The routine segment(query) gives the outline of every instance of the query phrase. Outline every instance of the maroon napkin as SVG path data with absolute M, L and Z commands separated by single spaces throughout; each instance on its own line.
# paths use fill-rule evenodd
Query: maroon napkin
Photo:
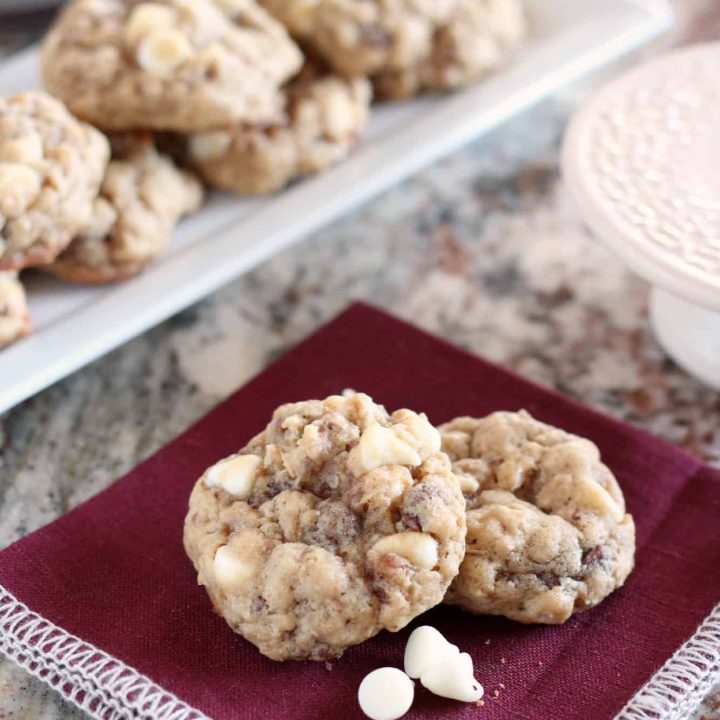
M 366 673 L 381 665 L 401 666 L 404 644 L 413 626 L 430 622 L 473 656 L 477 676 L 487 689 L 483 707 L 435 698 L 416 683 L 416 701 L 407 718 L 503 718 L 600 720 L 613 717 L 700 623 L 720 598 L 720 474 L 683 452 L 648 435 L 538 387 L 371 308 L 357 304 L 269 368 L 172 443 L 95 498 L 0 553 L 0 582 L 6 590 L 0 611 L 0 628 L 14 637 L 11 655 L 40 675 L 47 656 L 56 664 L 55 683 L 68 696 L 87 675 L 94 684 L 74 698 L 79 702 L 94 692 L 99 703 L 135 703 L 149 717 L 194 717 L 175 702 L 173 714 L 160 708 L 134 671 L 144 675 L 166 691 L 215 720 L 238 718 L 329 720 L 359 717 L 356 688 Z M 495 410 L 526 408 L 537 417 L 594 440 L 621 483 L 638 529 L 637 567 L 624 587 L 599 606 L 558 627 L 530 627 L 495 618 L 474 617 L 452 608 L 435 608 L 399 634 L 386 633 L 350 650 L 330 668 L 321 663 L 276 663 L 266 659 L 215 616 L 182 547 L 182 526 L 191 487 L 206 466 L 237 449 L 264 426 L 277 404 L 337 393 L 348 387 L 367 392 L 391 410 L 402 406 L 425 411 L 436 424 L 460 414 L 483 415 Z M 125 695 L 117 692 L 117 677 L 107 681 L 75 651 L 58 660 L 52 634 L 64 631 L 80 639 L 97 664 L 113 663 L 94 646 L 119 662 L 106 672 L 129 678 Z M 49 622 L 41 634 L 22 630 L 22 622 L 44 626 L 35 615 L 18 619 L 25 612 L 16 600 Z

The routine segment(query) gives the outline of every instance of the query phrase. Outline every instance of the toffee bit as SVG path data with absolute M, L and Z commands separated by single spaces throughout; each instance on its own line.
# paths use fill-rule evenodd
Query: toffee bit
M 499 683 L 499 688 L 503 690 L 507 688 L 506 687 L 503 683 Z
M 501 657 L 500 661 L 503 666 L 507 662 L 505 657 Z

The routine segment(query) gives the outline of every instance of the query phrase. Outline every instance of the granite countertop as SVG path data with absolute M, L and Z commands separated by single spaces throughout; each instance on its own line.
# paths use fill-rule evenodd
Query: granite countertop
M 490 136 L 408 180 L 384 196 L 283 253 L 208 298 L 0 417 L 0 547 L 42 526 L 99 491 L 188 426 L 222 398 L 355 299 L 365 299 L 496 362 L 675 443 L 720 468 L 720 395 L 695 382 L 663 355 L 650 330 L 647 311 L 648 287 L 585 231 L 558 174 L 558 147 L 566 121 L 577 99 L 575 93 L 566 93 L 508 124 Z M 80 718 L 85 716 L 7 660 L 0 662 L 0 719 Z M 681 17 L 678 29 L 665 43 L 719 37 L 720 7 L 714 0 L 676 0 Z M 2 22 L 0 48 L 27 41 L 22 22 Z M 720 690 L 696 714 L 720 720 Z

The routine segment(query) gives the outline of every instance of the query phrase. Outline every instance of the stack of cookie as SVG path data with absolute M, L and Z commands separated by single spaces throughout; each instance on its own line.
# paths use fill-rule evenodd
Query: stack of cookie
M 191 496 L 184 531 L 185 548 L 214 607 L 233 628 L 272 660 L 325 660 L 339 657 L 345 649 L 384 630 L 397 631 L 425 611 L 445 601 L 472 613 L 501 615 L 525 623 L 561 624 L 575 613 L 593 607 L 625 582 L 634 562 L 634 524 L 614 475 L 602 462 L 595 444 L 540 422 L 525 412 L 498 412 L 484 418 L 459 418 L 434 429 L 425 415 L 402 409 L 389 414 L 366 394 L 349 394 L 279 406 L 266 428 L 237 453 L 211 466 L 197 482 Z
M 201 182 L 242 194 L 275 192 L 301 176 L 322 171 L 347 156 L 366 126 L 373 91 L 384 98 L 404 97 L 425 90 L 451 89 L 470 83 L 495 66 L 526 33 L 519 0 L 247 0 L 71 0 L 43 41 L 40 70 L 51 97 L 38 91 L 0 100 L 0 347 L 27 333 L 30 327 L 24 293 L 16 272 L 35 267 L 72 282 L 103 283 L 125 279 L 139 272 L 165 248 L 179 219 L 201 207 Z

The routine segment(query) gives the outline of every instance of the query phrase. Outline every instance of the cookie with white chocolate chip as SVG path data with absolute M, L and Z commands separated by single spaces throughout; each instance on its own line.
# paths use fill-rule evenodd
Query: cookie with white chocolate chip
M 402 69 L 415 65 L 429 55 L 434 33 L 452 18 L 460 0 L 261 0 L 261 4 L 279 19 L 294 36 L 306 43 L 335 69 L 348 76 L 366 75 L 371 76 L 381 71 Z
M 374 86 L 378 97 L 393 99 L 411 97 L 425 90 L 438 91 L 458 89 L 469 85 L 500 66 L 525 37 L 527 32 L 525 16 L 520 0 L 459 0 L 452 17 L 440 26 L 433 35 L 429 51 L 421 60 L 406 67 L 380 70 L 373 78 Z
M 191 164 L 206 181 L 216 186 L 241 194 L 269 193 L 281 189 L 294 179 L 326 169 L 345 157 L 358 140 L 367 122 L 371 95 L 370 83 L 364 78 L 346 79 L 330 74 L 322 74 L 306 66 L 306 72 L 289 84 L 285 92 L 285 114 L 280 122 L 262 125 L 240 124 L 231 129 L 191 135 L 188 139 L 187 150 Z
M 337 71 L 348 76 L 365 75 L 372 77 L 379 97 L 406 97 L 427 89 L 439 90 L 456 88 L 469 84 L 496 67 L 526 35 L 526 21 L 520 0 L 261 0 L 262 4 L 288 27 L 292 34 L 315 51 Z
M 0 99 L 0 270 L 17 269 L 49 263 L 67 246 L 79 229 L 88 221 L 109 156 L 109 146 L 104 136 L 93 128 L 73 118 L 60 102 L 44 93 L 30 92 Z
M 0 349 L 29 333 L 31 324 L 27 304 L 26 295 L 18 277 L 18 273 L 13 271 L 0 271 Z
M 397 631 L 421 613 L 440 602 L 459 567 L 464 552 L 465 518 L 463 497 L 447 456 L 440 449 L 440 437 L 425 416 L 403 409 L 390 415 L 364 393 L 283 405 L 276 410 L 268 427 L 236 454 L 209 468 L 194 486 L 184 531 L 185 547 L 215 607 L 233 629 L 258 647 L 263 654 L 275 660 L 302 659 L 322 660 L 339 657 L 346 648 L 370 638 L 383 629 Z
M 263 122 L 275 119 L 280 111 L 279 86 L 301 68 L 302 55 L 282 26 L 252 0 L 234 0 L 234 6 L 245 5 L 247 11 L 231 19 L 210 0 L 73 0 L 62 12 L 42 44 L 41 67 L 45 83 L 54 94 L 63 99 L 74 114 L 108 130 L 151 128 L 191 132 L 226 126 L 238 121 Z
M 519 622 L 557 624 L 567 620 L 572 614 L 596 605 L 623 584 L 634 565 L 635 531 L 633 518 L 626 513 L 624 497 L 612 472 L 602 463 L 598 449 L 592 442 L 536 420 L 526 412 L 497 412 L 481 419 L 461 417 L 439 427 L 444 449 L 452 460 L 467 500 L 467 549 L 460 571 L 445 600 L 474 613 L 503 615 Z
M 71 282 L 90 283 L 104 283 L 122 280 L 138 273 L 165 248 L 179 218 L 198 209 L 202 201 L 203 191 L 200 182 L 193 176 L 175 166 L 171 159 L 156 150 L 149 135 L 145 134 L 138 139 L 116 138 L 113 144 L 113 158 L 108 167 L 95 203 L 91 222 L 52 263 L 41 269 Z

